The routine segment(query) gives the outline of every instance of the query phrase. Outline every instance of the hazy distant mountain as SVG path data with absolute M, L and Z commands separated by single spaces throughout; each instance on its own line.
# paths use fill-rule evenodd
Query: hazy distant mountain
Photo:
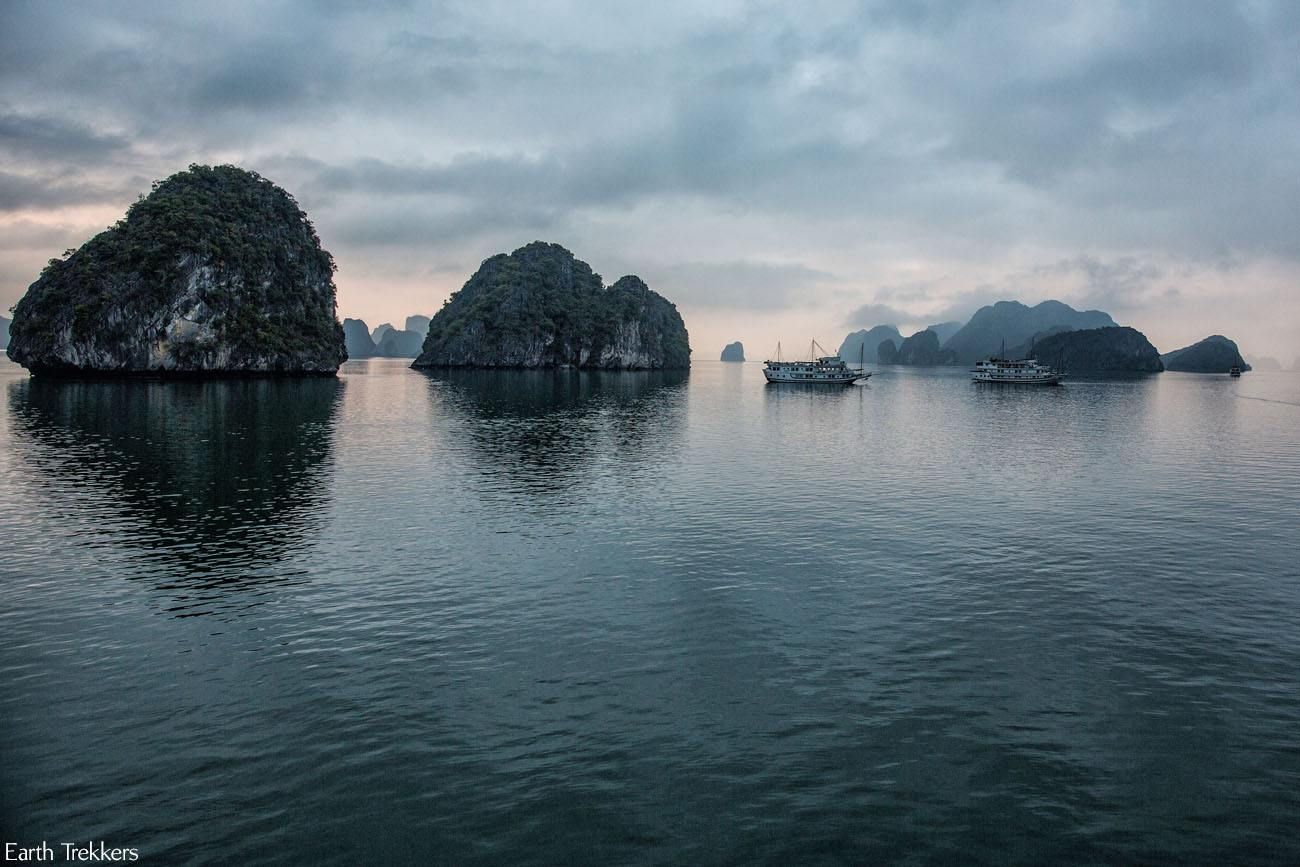
M 1212 335 L 1190 346 L 1164 354 L 1161 358 L 1167 370 L 1177 371 L 1216 373 L 1227 373 L 1231 367 L 1236 366 L 1245 371 L 1252 369 L 1243 359 L 1235 342 L 1221 335 Z
M 1006 358 L 1015 359 L 1030 358 L 1038 354 L 1038 344 L 1052 335 L 1069 332 L 1075 330 L 1066 325 L 1057 325 L 1040 332 L 1036 332 L 1030 339 L 1013 347 L 1008 344 L 1004 353 Z
M 391 358 L 416 358 L 420 353 L 426 336 L 416 331 L 404 330 L 400 331 L 390 328 L 384 334 L 375 351 L 375 356 Z
M 376 346 L 371 338 L 367 324 L 363 320 L 347 318 L 343 320 L 346 349 L 350 359 L 368 358 L 375 355 Z
M 8 318 L 0 316 L 0 351 L 6 348 L 9 340 L 10 322 Z
M 1247 361 L 1254 370 L 1261 371 L 1279 371 L 1283 369 L 1281 363 L 1275 358 L 1268 356 L 1261 356 L 1257 357 L 1248 357 Z
M 406 318 L 405 325 L 405 330 L 415 332 L 420 334 L 422 339 L 427 334 L 431 320 L 431 317 L 420 315 L 411 315 Z
M 726 362 L 744 362 L 745 360 L 743 345 L 740 341 L 736 341 L 725 346 L 721 353 L 720 360 Z
M 943 365 L 955 363 L 955 354 L 950 350 L 940 348 L 940 338 L 937 332 L 928 328 L 907 337 L 899 346 L 893 363 L 905 365 L 926 366 Z
M 999 353 L 1003 347 L 1011 348 L 1026 342 L 1036 334 L 1067 328 L 1077 330 L 1113 327 L 1117 325 L 1109 315 L 1098 310 L 1078 311 L 1061 302 L 1050 300 L 1031 307 L 1015 301 L 1002 301 L 980 308 L 971 319 L 944 344 L 942 348 L 953 351 L 959 363 L 970 363 Z
M 1133 328 L 1116 326 L 1094 329 L 1068 330 L 1047 336 L 1037 342 L 1035 354 L 1043 363 L 1062 368 L 1071 373 L 1089 371 L 1159 372 L 1165 369 L 1157 350 L 1142 333 Z
M 877 359 L 877 351 L 881 343 L 887 340 L 893 340 L 896 346 L 903 341 L 902 335 L 894 325 L 879 325 L 867 330 L 858 330 L 847 335 L 839 348 L 839 356 L 847 361 L 856 362 L 862 357 L 869 361 Z M 865 353 L 862 352 L 865 344 Z
M 933 331 L 938 337 L 941 346 L 945 343 L 963 327 L 965 323 L 958 321 L 950 321 L 927 326 L 926 330 Z
M 388 332 L 396 330 L 394 326 L 390 323 L 383 323 L 375 328 L 371 335 L 372 340 L 377 346 L 381 343 L 383 338 Z

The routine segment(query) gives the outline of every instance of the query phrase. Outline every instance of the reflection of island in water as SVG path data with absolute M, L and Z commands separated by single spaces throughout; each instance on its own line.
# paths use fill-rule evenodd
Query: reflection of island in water
M 448 428 L 450 434 L 463 435 L 473 455 L 493 471 L 504 471 L 511 481 L 533 491 L 555 491 L 567 486 L 599 459 L 607 459 L 619 467 L 634 467 L 661 456 L 683 425 L 687 371 L 467 370 L 427 371 L 436 406 L 456 416 Z
M 104 531 L 120 533 L 127 546 L 149 554 L 145 575 L 166 588 L 187 590 L 274 580 L 274 566 L 319 529 L 319 515 L 327 503 L 335 418 L 343 385 L 336 379 L 232 379 L 208 381 L 66 381 L 37 378 L 11 383 L 8 398 L 16 432 L 36 445 L 27 464 L 55 498 L 64 492 L 109 497 L 114 512 Z

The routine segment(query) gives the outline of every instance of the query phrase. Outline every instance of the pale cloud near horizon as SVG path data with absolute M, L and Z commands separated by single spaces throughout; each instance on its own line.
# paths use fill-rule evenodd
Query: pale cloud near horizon
M 1292 358 L 1300 326 L 1300 7 L 1291 2 L 981 3 L 884 0 L 880 2 L 584 4 L 568 3 L 280 3 L 7 3 L 0 20 L 0 308 L 13 304 L 46 261 L 114 220 L 151 182 L 195 162 L 233 162 L 258 170 L 297 196 L 339 264 L 340 314 L 381 322 L 436 309 L 484 257 L 540 238 L 563 243 L 610 280 L 634 272 L 680 305 L 702 359 L 734 338 L 759 346 L 816 336 L 829 343 L 878 314 L 910 328 L 965 315 L 993 300 L 1059 298 L 1140 327 L 1164 350 L 1216 331 L 1236 337 L 1249 352 Z

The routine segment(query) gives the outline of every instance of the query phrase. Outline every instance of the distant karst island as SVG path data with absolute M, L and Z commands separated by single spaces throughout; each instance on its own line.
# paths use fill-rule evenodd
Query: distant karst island
M 421 315 L 413 315 L 406 318 L 404 329 L 398 330 L 389 323 L 380 324 L 372 334 L 364 321 L 357 319 L 345 319 L 343 323 L 349 359 L 361 359 L 373 357 L 400 358 L 414 358 L 419 355 L 432 318 Z
M 904 339 L 897 346 L 892 338 L 884 340 L 877 347 L 877 359 L 879 363 L 923 366 L 948 365 L 956 362 L 956 353 L 949 349 L 941 349 L 939 334 L 934 330 L 927 328 Z
M 895 325 L 878 325 L 869 329 L 852 332 L 844 338 L 837 353 L 841 358 L 852 361 L 864 360 L 869 361 L 878 360 L 878 351 L 881 344 L 887 341 L 894 341 L 895 347 L 904 340 Z
M 895 325 L 879 325 L 847 334 L 838 354 L 849 361 L 864 357 L 880 364 L 922 366 L 968 364 L 994 356 L 1020 358 L 1033 355 L 1045 363 L 1070 372 L 1120 372 L 1147 373 L 1165 370 L 1193 370 L 1203 372 L 1226 372 L 1235 365 L 1246 371 L 1250 369 L 1231 340 L 1217 335 L 1192 346 L 1162 356 L 1144 335 L 1135 328 L 1119 326 L 1108 313 L 1098 310 L 1081 311 L 1056 300 L 1045 301 L 1031 307 L 1017 301 L 1004 300 L 979 308 L 967 323 L 947 322 L 928 327 L 904 339 Z
M 1221 335 L 1212 335 L 1192 345 L 1164 354 L 1161 358 L 1167 370 L 1189 372 L 1216 373 L 1226 373 L 1234 366 L 1245 372 L 1252 368 L 1245 362 L 1235 342 Z
M 536 241 L 514 251 L 489 258 L 432 318 L 422 351 L 412 366 L 419 369 L 451 367 L 496 368 L 680 369 L 691 365 L 687 330 L 675 306 L 634 276 L 625 276 L 607 287 L 591 267 L 560 245 Z
M 744 348 L 742 342 L 736 341 L 725 346 L 721 353 L 720 360 L 724 362 L 745 362 Z
M 122 220 L 61 258 L 51 260 L 14 309 L 9 356 L 37 374 L 100 375 L 334 374 L 346 357 L 343 329 L 335 317 L 334 261 L 322 247 L 311 223 L 289 193 L 253 172 L 233 166 L 195 166 L 154 184 L 151 192 L 131 206 Z

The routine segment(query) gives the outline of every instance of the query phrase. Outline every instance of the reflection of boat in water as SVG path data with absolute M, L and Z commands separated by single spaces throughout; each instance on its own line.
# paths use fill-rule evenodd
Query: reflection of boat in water
M 1230 377 L 1239 378 L 1242 374 L 1241 368 L 1235 365 L 1230 368 L 1229 373 Z
M 781 357 L 780 343 L 777 349 L 777 360 L 766 360 L 763 372 L 768 383 L 787 383 L 841 385 L 850 385 L 860 380 L 864 381 L 872 375 L 861 367 L 851 368 L 837 355 L 817 355 L 816 350 L 826 351 L 814 340 L 810 349 L 811 360 L 784 361 Z
M 1001 358 L 992 358 L 977 362 L 975 369 L 971 371 L 973 381 L 1002 384 L 1053 385 L 1059 384 L 1066 374 L 1041 364 L 1035 359 L 1010 360 Z

